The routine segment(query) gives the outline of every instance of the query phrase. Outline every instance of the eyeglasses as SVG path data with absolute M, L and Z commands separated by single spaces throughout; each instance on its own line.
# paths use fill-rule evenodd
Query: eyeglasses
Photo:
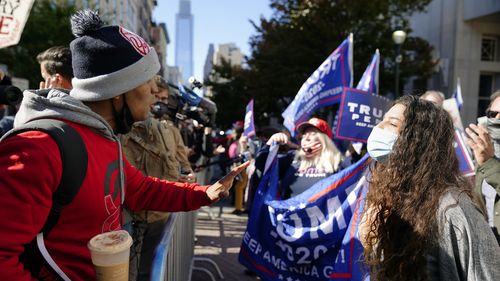
M 500 114 L 500 112 L 499 111 L 495 111 L 489 110 L 486 112 L 486 116 L 489 118 L 496 118 L 497 115 Z

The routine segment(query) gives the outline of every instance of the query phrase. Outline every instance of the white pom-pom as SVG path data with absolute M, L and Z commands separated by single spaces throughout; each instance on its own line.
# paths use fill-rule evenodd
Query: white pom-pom
M 71 24 L 72 32 L 76 37 L 80 37 L 92 31 L 98 30 L 104 26 L 104 24 L 97 12 L 90 10 L 81 10 L 72 15 L 71 20 Z

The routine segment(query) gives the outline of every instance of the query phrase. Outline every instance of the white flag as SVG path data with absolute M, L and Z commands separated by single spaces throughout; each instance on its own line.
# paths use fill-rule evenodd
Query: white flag
M 26 22 L 29 16 L 34 0 L 0 0 L 0 48 L 4 48 L 12 45 L 16 45 L 20 40 L 22 32 L 24 28 Z

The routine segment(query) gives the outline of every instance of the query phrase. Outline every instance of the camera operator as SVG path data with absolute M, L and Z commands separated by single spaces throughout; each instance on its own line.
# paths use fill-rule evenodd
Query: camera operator
M 172 103 L 177 105 L 177 111 L 175 114 L 176 118 L 181 120 L 181 135 L 188 149 L 188 158 L 192 167 L 209 167 L 205 164 L 209 163 L 211 158 L 225 152 L 225 150 L 222 146 L 214 147 L 213 138 L 213 129 L 215 121 L 215 116 L 217 109 L 216 104 L 206 98 L 200 97 L 191 90 L 187 89 L 181 85 L 176 86 L 169 83 L 169 86 L 178 89 L 178 94 L 172 96 L 176 99 Z M 199 182 L 210 182 L 212 169 L 202 171 L 198 168 L 199 172 Z M 190 82 L 193 86 L 191 88 L 197 87 L 200 88 L 204 86 L 193 78 L 189 78 Z
M 187 119 L 182 123 L 183 125 L 181 132 L 188 141 L 187 143 L 188 149 L 188 156 L 192 166 L 197 173 L 198 182 L 203 182 L 208 183 L 213 181 L 215 175 L 219 175 L 226 170 L 220 170 L 217 164 L 221 163 L 221 159 L 226 159 L 225 154 L 226 149 L 221 145 L 214 143 L 213 131 L 212 127 L 207 127 L 195 120 L 191 119 Z
M 158 87 L 158 93 L 157 95 L 158 101 L 154 106 L 152 112 L 155 117 L 161 121 L 167 131 L 171 132 L 174 137 L 175 143 L 175 150 L 172 144 L 172 151 L 175 152 L 175 157 L 180 166 L 180 181 L 195 182 L 195 177 L 187 156 L 187 148 L 183 140 L 179 129 L 174 122 L 176 120 L 175 115 L 169 112 L 171 108 L 177 108 L 177 105 L 172 106 L 168 104 L 172 101 L 170 91 L 168 84 L 161 76 L 157 75 L 155 81 Z
M 1 69 L 0 71 L 0 118 L 1 116 L 0 125 L 0 137 L 13 128 L 14 118 L 22 99 L 22 91 L 18 88 L 12 85 L 10 77 L 5 74 Z

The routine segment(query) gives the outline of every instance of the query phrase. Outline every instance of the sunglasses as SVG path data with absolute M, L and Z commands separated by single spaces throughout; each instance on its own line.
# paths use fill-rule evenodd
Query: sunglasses
M 486 116 L 489 118 L 496 118 L 497 115 L 500 114 L 500 112 L 499 111 L 495 111 L 489 110 L 486 112 Z

